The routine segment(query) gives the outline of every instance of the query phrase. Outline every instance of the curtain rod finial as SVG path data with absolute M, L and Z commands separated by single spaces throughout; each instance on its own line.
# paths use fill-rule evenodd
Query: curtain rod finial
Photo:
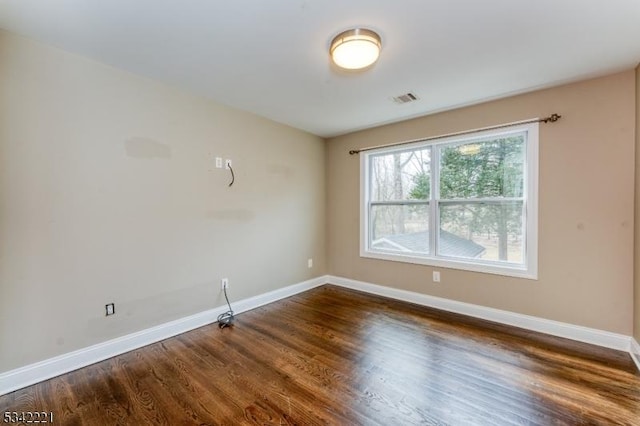
M 548 122 L 554 122 L 558 121 L 561 117 L 561 115 L 555 113 L 550 116 L 544 119 L 543 122 L 547 123 Z
M 349 153 L 351 155 L 359 154 L 360 152 L 360 150 L 350 150 Z

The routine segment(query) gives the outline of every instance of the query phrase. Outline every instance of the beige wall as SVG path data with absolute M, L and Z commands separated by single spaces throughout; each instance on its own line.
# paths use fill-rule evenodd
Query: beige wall
M 318 137 L 204 100 L 158 83 L 0 31 L 0 372 L 224 304 L 218 279 L 228 276 L 232 301 L 249 297 L 325 274 L 325 234 L 324 141 Z M 214 154 L 232 159 L 236 174 L 236 184 L 228 189 L 229 172 L 212 169 Z M 115 301 L 116 316 L 104 317 L 104 304 Z M 314 258 L 314 268 L 307 269 L 307 258 Z
M 630 335 L 633 322 L 633 270 L 635 74 L 630 70 L 619 74 L 527 94 L 363 131 L 331 139 L 327 147 L 328 234 L 329 272 L 334 275 L 589 327 Z M 557 112 L 564 117 L 555 124 L 543 124 L 540 128 L 539 233 L 539 281 L 455 270 L 442 269 L 442 284 L 431 283 L 431 267 L 363 258 L 359 258 L 359 158 L 348 154 L 349 149 L 419 138 L 548 115 Z
M 640 65 L 635 69 L 636 83 L 635 89 L 636 103 L 636 127 L 635 131 L 636 145 L 636 164 L 635 187 L 635 201 L 636 205 L 635 212 L 635 251 L 634 286 L 634 336 L 637 342 L 640 342 Z
M 636 142 L 640 146 L 640 107 L 640 69 L 399 123 L 331 139 L 326 147 L 320 138 L 185 93 L 158 83 L 0 31 L 0 328 L 0 372 L 8 370 L 224 304 L 218 287 L 221 276 L 230 277 L 232 299 L 246 298 L 330 272 L 331 274 L 625 334 L 633 333 L 634 121 Z M 540 279 L 536 281 L 442 269 L 442 284 L 431 283 L 429 267 L 359 258 L 358 251 L 359 207 L 359 160 L 348 149 L 429 136 L 554 113 L 564 115 L 559 123 L 541 126 L 540 157 Z M 214 155 L 233 159 L 237 183 L 228 189 L 229 173 L 212 168 Z M 640 340 L 640 281 L 635 281 L 635 337 Z M 103 305 L 115 301 L 117 314 L 106 319 Z M 306 268 L 308 257 L 314 258 L 314 269 Z M 640 268 L 640 250 L 636 250 L 636 265 Z M 640 189 L 640 172 L 635 187 Z

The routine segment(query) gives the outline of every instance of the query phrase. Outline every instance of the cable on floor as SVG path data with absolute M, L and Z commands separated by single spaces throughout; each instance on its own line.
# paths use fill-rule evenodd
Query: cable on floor
M 217 318 L 219 328 L 221 329 L 232 326 L 234 321 L 234 313 L 231 306 L 227 293 L 227 288 L 223 288 L 224 294 L 229 310 L 219 315 Z

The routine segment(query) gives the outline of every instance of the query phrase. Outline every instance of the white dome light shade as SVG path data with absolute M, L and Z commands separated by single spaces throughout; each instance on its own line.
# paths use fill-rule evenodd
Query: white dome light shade
M 351 29 L 343 32 L 336 36 L 331 43 L 330 54 L 335 64 L 344 69 L 355 70 L 365 68 L 376 62 L 379 56 L 381 48 L 381 40 L 378 34 L 370 30 L 364 29 Z

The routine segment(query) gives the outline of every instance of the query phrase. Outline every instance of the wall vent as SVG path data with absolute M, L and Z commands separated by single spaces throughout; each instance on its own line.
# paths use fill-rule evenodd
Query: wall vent
M 403 104 L 411 102 L 416 101 L 419 99 L 416 95 L 410 92 L 403 94 L 392 98 L 395 103 L 399 104 Z

